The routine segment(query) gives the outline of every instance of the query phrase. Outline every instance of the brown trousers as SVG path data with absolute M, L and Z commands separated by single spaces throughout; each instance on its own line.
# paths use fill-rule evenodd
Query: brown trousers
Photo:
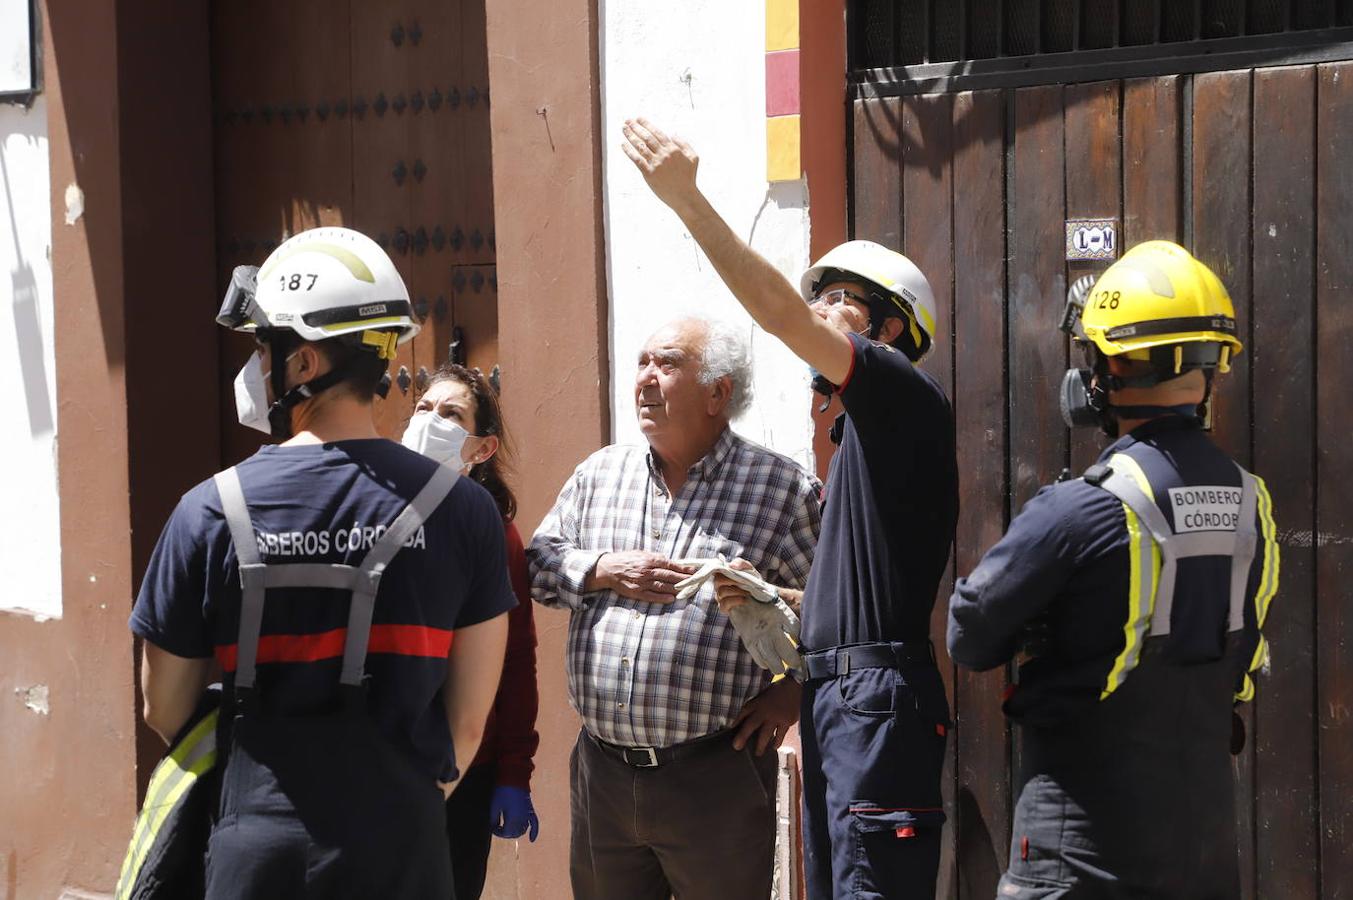
M 697 755 L 654 768 L 635 768 L 605 752 L 585 731 L 581 733 L 571 755 L 571 877 L 575 900 L 752 900 L 770 896 L 773 867 L 777 755 L 773 748 L 757 758 L 750 747 L 736 752 L 728 741 Z

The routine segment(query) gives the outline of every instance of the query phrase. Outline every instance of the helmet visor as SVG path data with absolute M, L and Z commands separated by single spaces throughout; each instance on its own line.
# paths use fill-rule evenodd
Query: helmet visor
M 1060 330 L 1069 335 L 1082 341 L 1087 339 L 1081 323 L 1086 299 L 1096 280 L 1093 275 L 1086 275 L 1076 280 L 1071 286 L 1068 291 L 1061 321 L 1059 326 Z
M 232 273 L 231 279 L 216 318 L 217 323 L 233 330 L 238 330 L 254 327 L 268 327 L 269 323 L 263 313 L 258 307 L 255 298 L 258 266 L 237 266 Z

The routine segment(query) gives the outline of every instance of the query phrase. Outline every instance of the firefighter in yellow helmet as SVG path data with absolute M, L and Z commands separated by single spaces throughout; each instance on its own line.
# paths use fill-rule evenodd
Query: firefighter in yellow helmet
M 1062 326 L 1085 353 L 1087 368 L 1069 370 L 1063 384 L 1062 407 L 1068 426 L 1098 426 L 1116 439 L 1082 476 L 1045 487 L 1025 506 L 1004 537 L 956 587 L 949 606 L 948 647 L 956 663 L 982 671 L 1020 657 L 1019 677 L 1003 708 L 1025 733 L 1009 866 L 999 889 L 1001 898 L 1146 897 L 1231 898 L 1239 894 L 1230 756 L 1244 740 L 1232 707 L 1254 695 L 1250 674 L 1269 658 L 1261 630 L 1278 585 L 1279 557 L 1271 502 L 1263 481 L 1234 464 L 1205 434 L 1201 417 L 1215 378 L 1242 349 L 1227 289 L 1210 269 L 1176 244 L 1156 240 L 1136 246 L 1097 280 L 1081 280 L 1070 291 Z
M 1152 241 L 1137 245 L 1098 279 L 1083 278 L 1072 287 L 1061 326 L 1085 352 L 1089 368 L 1069 370 L 1062 384 L 1062 412 L 1069 426 L 1098 425 L 1110 436 L 1118 436 L 1120 419 L 1137 420 L 1160 414 L 1159 408 L 1128 403 L 1126 409 L 1116 407 L 1109 394 L 1124 388 L 1147 389 L 1170 383 L 1165 395 L 1177 400 L 1198 382 L 1185 376 L 1194 371 L 1201 373 L 1204 390 L 1202 406 L 1208 401 L 1214 373 L 1229 371 L 1230 360 L 1241 351 L 1231 298 L 1215 274 L 1176 243 Z M 1178 413 L 1188 418 L 1192 411 L 1181 409 Z

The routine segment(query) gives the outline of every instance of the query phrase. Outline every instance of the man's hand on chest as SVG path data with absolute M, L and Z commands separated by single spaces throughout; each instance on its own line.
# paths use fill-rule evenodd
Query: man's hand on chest
M 585 584 L 586 591 L 609 589 L 624 597 L 645 602 L 666 604 L 675 601 L 677 590 L 676 585 L 695 571 L 694 567 L 675 562 L 660 554 L 642 550 L 628 550 L 604 554 L 599 557 Z

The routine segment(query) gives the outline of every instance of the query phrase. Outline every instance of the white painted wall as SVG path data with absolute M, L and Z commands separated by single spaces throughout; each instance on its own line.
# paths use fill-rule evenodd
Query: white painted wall
M 32 108 L 0 104 L 0 474 L 0 567 L 5 583 L 0 590 L 0 610 L 21 611 L 52 618 L 61 615 L 61 584 L 56 446 L 56 417 L 53 296 L 51 254 L 50 181 L 46 100 L 40 94 Z
M 776 339 L 759 330 L 732 297 L 674 214 L 653 196 L 619 146 L 623 120 L 641 115 L 690 141 L 700 155 L 700 186 L 733 228 L 794 281 L 807 264 L 809 228 L 805 182 L 770 185 L 766 182 L 764 52 L 764 3 L 703 0 L 664 4 L 602 0 L 601 77 L 607 257 L 611 306 L 612 411 L 615 441 L 642 441 L 634 415 L 633 382 L 637 353 L 645 338 L 661 324 L 684 312 L 713 316 L 744 325 L 751 341 L 756 374 L 754 407 L 734 426 L 739 432 L 812 468 L 809 378 L 807 368 Z

